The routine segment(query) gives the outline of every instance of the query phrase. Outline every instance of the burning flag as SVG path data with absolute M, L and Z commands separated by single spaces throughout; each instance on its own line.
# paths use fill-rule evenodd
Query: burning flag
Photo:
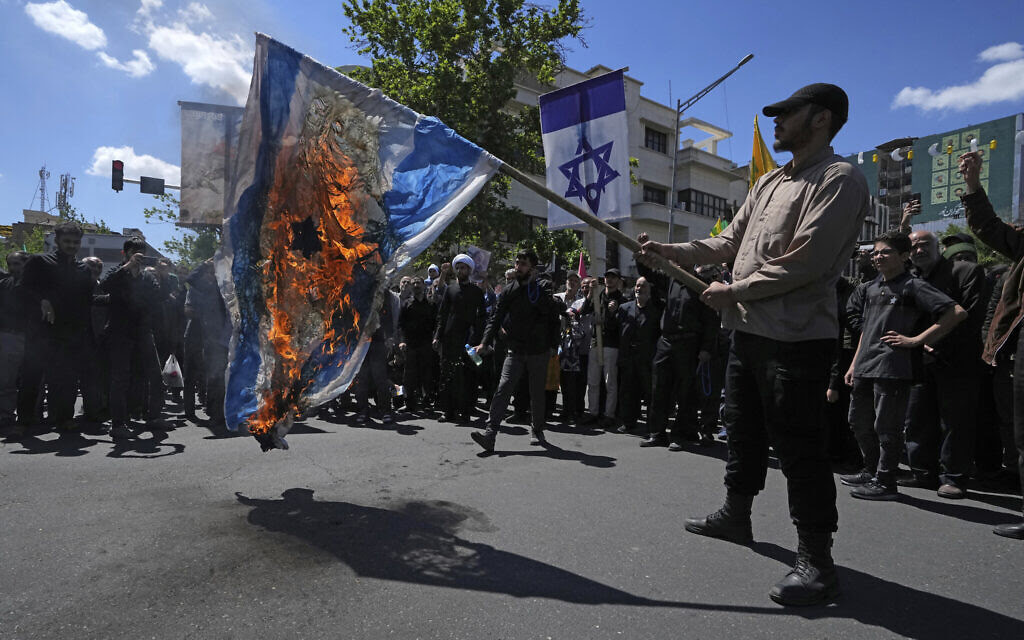
M 434 118 L 426 117 L 259 33 L 252 80 L 230 184 L 232 208 L 224 221 L 224 241 L 216 259 L 218 281 L 233 323 L 226 387 L 225 420 L 232 430 L 244 426 L 257 437 L 264 449 L 287 447 L 283 439 L 295 417 L 343 393 L 357 373 L 377 323 L 377 304 L 389 278 L 430 244 L 498 169 L 499 161 Z

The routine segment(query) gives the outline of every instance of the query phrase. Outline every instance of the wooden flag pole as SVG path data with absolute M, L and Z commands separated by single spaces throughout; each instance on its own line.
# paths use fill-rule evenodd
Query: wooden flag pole
M 641 251 L 640 243 L 609 224 L 547 188 L 527 175 L 502 161 L 498 170 L 512 178 L 527 188 L 548 200 L 612 239 L 635 252 Z M 649 253 L 647 255 L 661 270 L 693 291 L 700 294 L 707 288 L 707 284 L 694 275 L 686 271 L 659 254 Z

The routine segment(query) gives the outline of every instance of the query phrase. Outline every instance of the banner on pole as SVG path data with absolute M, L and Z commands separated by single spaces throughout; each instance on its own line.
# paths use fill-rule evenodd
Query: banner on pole
M 230 429 L 245 425 L 266 448 L 285 448 L 283 437 L 296 416 L 337 396 L 347 388 L 358 371 L 378 321 L 378 312 L 389 279 L 431 243 L 495 173 L 500 161 L 433 118 L 426 117 L 264 35 L 258 33 L 253 75 L 230 184 L 229 214 L 224 221 L 223 242 L 215 261 L 218 280 L 233 325 L 226 384 L 225 419 Z
M 239 107 L 179 101 L 181 124 L 181 185 L 179 226 L 221 225 L 226 207 L 227 188 L 226 183 L 236 151 L 244 109 Z
M 571 201 L 579 200 L 580 206 L 606 222 L 630 218 L 629 144 L 623 71 L 619 70 L 540 96 L 539 100 L 547 187 Z M 581 228 L 585 224 L 556 205 L 548 203 L 548 229 Z

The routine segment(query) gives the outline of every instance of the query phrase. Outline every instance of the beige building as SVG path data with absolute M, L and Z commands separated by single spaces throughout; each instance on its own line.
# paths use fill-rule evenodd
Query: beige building
M 718 217 L 729 218 L 746 197 L 747 170 L 716 154 L 719 143 L 732 136 L 731 132 L 695 118 L 684 118 L 680 123 L 680 143 L 676 159 L 675 202 L 673 240 L 679 242 L 708 236 Z M 672 178 L 675 108 L 654 101 L 641 95 L 642 82 L 625 74 L 626 107 L 629 129 L 629 153 L 640 165 L 632 170 L 639 183 L 631 186 L 631 217 L 616 224 L 630 238 L 646 231 L 653 240 L 667 241 L 669 233 L 669 196 L 673 183 Z M 599 274 L 614 265 L 628 275 L 637 275 L 631 253 L 589 228 L 582 230 L 591 259 L 589 272 Z M 547 219 L 547 204 L 541 197 L 514 182 L 508 200 L 531 217 L 531 224 L 544 225 Z M 556 76 L 555 87 L 565 87 L 613 71 L 605 66 L 596 66 L 584 72 L 566 68 Z M 528 79 L 521 79 L 516 85 L 518 103 L 536 106 L 540 95 L 553 89 Z M 544 176 L 535 176 L 539 182 L 544 182 Z M 695 132 L 696 139 L 689 138 L 690 132 Z

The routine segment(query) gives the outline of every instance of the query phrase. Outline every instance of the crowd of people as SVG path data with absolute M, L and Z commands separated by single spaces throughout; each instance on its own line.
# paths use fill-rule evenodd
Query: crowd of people
M 686 520 L 687 531 L 742 543 L 750 542 L 752 500 L 764 487 L 770 450 L 778 459 L 789 486 L 790 512 L 800 538 L 796 566 L 770 593 L 782 604 L 815 604 L 837 596 L 838 582 L 830 551 L 838 521 L 834 469 L 857 500 L 894 500 L 901 486 L 932 488 L 943 499 L 964 499 L 971 482 L 1018 493 L 1024 457 L 1024 356 L 1019 346 L 1024 233 L 997 218 L 980 186 L 976 156 L 962 156 L 967 221 L 980 239 L 1016 263 L 987 269 L 977 264 L 978 248 L 968 233 L 944 238 L 909 225 L 915 209 L 908 208 L 901 228 L 878 236 L 870 250 L 854 251 L 855 275 L 842 278 L 869 205 L 865 179 L 828 145 L 847 118 L 848 98 L 837 86 L 815 84 L 763 110 L 775 120 L 776 150 L 793 151 L 794 161 L 760 179 L 730 225 L 718 237 L 675 245 L 655 243 L 641 233 L 633 283 L 612 267 L 600 277 L 550 271 L 528 250 L 519 252 L 500 283 L 472 279 L 476 264 L 466 253 L 405 278 L 381 298 L 378 327 L 349 393 L 321 409 L 338 417 L 350 412 L 355 424 L 427 416 L 454 423 L 481 422 L 471 436 L 484 452 L 492 452 L 504 422 L 529 424 L 531 445 L 544 446 L 551 421 L 641 436 L 640 447 L 712 446 L 720 435 L 728 444 L 725 505 L 706 517 Z M 12 252 L 0 286 L 0 422 L 11 439 L 44 422 L 59 430 L 75 429 L 75 401 L 81 393 L 84 420 L 104 423 L 114 440 L 132 438 L 135 417 L 148 429 L 159 429 L 168 396 L 195 422 L 197 396 L 213 424 L 223 424 L 224 376 L 231 328 L 210 262 L 178 277 L 169 261 L 147 259 L 140 238 L 126 239 L 123 262 L 100 280 L 97 259 L 76 260 L 82 233 L 74 223 L 55 228 L 56 251 L 43 256 Z M 700 294 L 659 272 L 653 253 L 691 270 L 708 285 Z M 996 527 L 1000 535 L 1024 539 L 1024 523 Z M 181 387 L 165 384 L 171 361 L 181 364 Z
M 123 262 L 103 275 L 104 265 L 98 257 L 76 258 L 84 232 L 75 222 L 64 222 L 54 229 L 54 252 L 34 255 L 17 250 L 6 256 L 9 272 L 0 276 L 0 427 L 5 438 L 22 439 L 30 429 L 47 428 L 72 432 L 86 423 L 98 425 L 115 440 L 133 439 L 139 429 L 166 430 L 165 403 L 175 401 L 186 418 L 198 424 L 197 397 L 207 415 L 206 423 L 223 426 L 224 373 L 232 329 L 210 261 L 188 274 L 178 274 L 170 260 L 145 256 L 146 244 L 140 237 L 129 237 L 123 242 Z M 76 418 L 76 402 L 81 398 L 82 413 Z

